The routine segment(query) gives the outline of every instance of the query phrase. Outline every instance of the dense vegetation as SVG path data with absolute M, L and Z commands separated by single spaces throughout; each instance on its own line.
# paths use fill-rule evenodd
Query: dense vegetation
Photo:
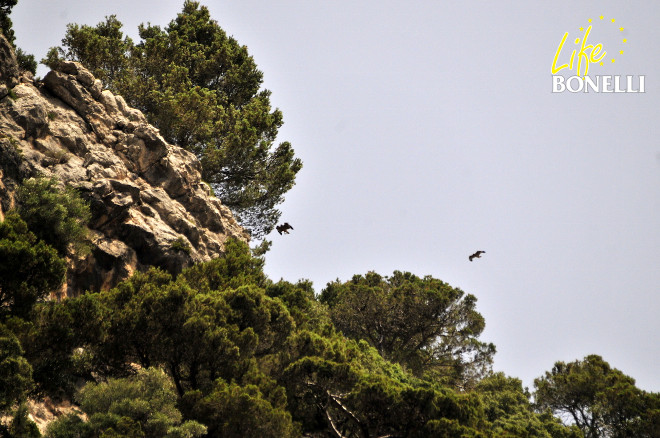
M 329 284 L 317 296 L 309 282 L 273 282 L 262 273 L 263 259 L 254 257 L 248 246 L 240 241 L 228 241 L 226 256 L 190 267 L 175 277 L 156 268 L 137 274 L 110 290 L 55 302 L 43 299 L 61 285 L 65 270 L 61 256 L 82 243 L 85 234 L 68 233 L 59 239 L 78 235 L 78 242 L 39 239 L 37 235 L 52 237 L 66 223 L 73 227 L 89 215 L 75 191 L 60 188 L 50 180 L 27 180 L 19 192 L 21 203 L 0 225 L 0 259 L 3 299 L 0 316 L 0 411 L 12 417 L 0 430 L 0 437 L 40 436 L 28 417 L 24 402 L 29 398 L 73 399 L 80 409 L 50 424 L 47 437 L 288 437 L 311 436 L 358 437 L 532 437 L 544 438 L 615 437 L 657 437 L 660 414 L 660 395 L 636 389 L 634 381 L 595 355 L 569 364 L 559 362 L 535 383 L 534 401 L 519 379 L 489 371 L 495 346 L 479 340 L 485 322 L 476 309 L 476 298 L 435 279 L 397 271 L 387 278 L 372 272 Z M 48 208 L 51 220 L 34 222 L 30 229 L 20 214 L 34 214 L 34 200 L 57 202 L 57 208 Z M 31 259 L 30 272 L 20 268 Z
M 216 194 L 235 214 L 242 226 L 251 231 L 253 239 L 261 239 L 273 229 L 281 213 L 275 207 L 283 201 L 283 196 L 294 184 L 296 174 L 303 166 L 288 142 L 272 145 L 283 122 L 281 111 L 270 109 L 270 91 L 260 89 L 264 77 L 245 47 L 227 35 L 210 16 L 208 9 L 192 1 L 186 1 L 180 14 L 165 28 L 149 25 L 139 26 L 140 42 L 135 43 L 121 32 L 122 25 L 114 15 L 94 27 L 74 24 L 69 25 L 61 47 L 52 48 L 43 62 L 53 68 L 62 58 L 81 62 L 112 91 L 123 96 L 129 105 L 141 110 L 167 141 L 194 152 L 203 164 L 203 179 L 212 186 Z
M 64 281 L 68 258 L 84 255 L 89 249 L 85 225 L 91 213 L 75 191 L 48 179 L 27 179 L 17 191 L 17 205 L 0 223 L 0 418 L 0 437 L 37 437 L 42 435 L 28 416 L 27 399 L 73 400 L 79 409 L 52 422 L 45 435 L 52 438 L 143 437 L 347 437 L 368 438 L 401 437 L 650 438 L 660 436 L 660 394 L 641 391 L 630 378 L 595 354 L 570 363 L 559 362 L 535 382 L 533 394 L 516 378 L 490 370 L 496 347 L 480 339 L 486 323 L 476 308 L 477 298 L 434 278 L 396 271 L 389 277 L 372 272 L 330 283 L 317 295 L 310 282 L 271 281 L 263 272 L 263 261 L 242 241 L 227 241 L 226 256 L 190 267 L 176 276 L 155 268 L 136 274 L 109 290 L 55 301 Z M 280 213 L 274 209 L 301 166 L 287 143 L 269 151 L 282 120 L 279 111 L 271 112 L 266 91 L 258 91 L 262 79 L 246 49 L 227 36 L 196 2 L 185 2 L 183 12 L 165 29 L 142 25 L 139 45 L 122 36 L 120 23 L 112 16 L 96 27 L 70 25 L 63 49 L 51 51 L 48 62 L 56 62 L 59 56 L 81 60 L 117 92 L 126 93 L 174 141 L 194 150 L 203 161 L 207 178 L 259 236 L 269 231 Z

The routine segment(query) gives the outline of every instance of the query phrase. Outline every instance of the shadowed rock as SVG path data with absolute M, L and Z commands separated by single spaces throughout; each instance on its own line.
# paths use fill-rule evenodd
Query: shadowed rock
M 0 94 L 0 98 L 6 96 L 7 90 L 12 88 L 19 83 L 20 71 L 16 57 L 13 49 L 2 33 L 0 31 L 0 84 L 4 85 L 4 95 Z
M 0 35 L 0 83 L 11 84 L 13 97 L 6 95 L 0 98 L 0 217 L 13 205 L 13 193 L 21 179 L 33 176 L 54 176 L 62 183 L 77 188 L 90 204 L 93 216 L 90 225 L 94 244 L 92 253 L 85 260 L 72 260 L 67 280 L 68 294 L 73 295 L 85 290 L 108 289 L 137 270 L 158 266 L 174 273 L 191 264 L 222 256 L 227 238 L 234 237 L 247 242 L 249 235 L 235 220 L 230 210 L 211 194 L 210 187 L 201 180 L 201 165 L 193 154 L 177 146 L 168 144 L 139 110 L 129 107 L 123 98 L 103 89 L 101 83 L 79 63 L 64 61 L 40 83 L 20 81 L 13 51 Z M 182 251 L 175 241 L 188 244 L 191 251 Z

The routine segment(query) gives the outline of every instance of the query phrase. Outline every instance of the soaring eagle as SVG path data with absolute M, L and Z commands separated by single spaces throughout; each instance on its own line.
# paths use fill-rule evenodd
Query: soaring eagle
M 473 254 L 469 256 L 469 261 L 472 262 L 474 258 L 479 258 L 482 256 L 480 255 L 486 252 L 484 251 L 478 251 Z
M 276 229 L 280 235 L 283 233 L 289 234 L 288 230 L 290 229 L 293 230 L 293 227 L 287 222 L 284 223 L 284 224 L 276 226 Z

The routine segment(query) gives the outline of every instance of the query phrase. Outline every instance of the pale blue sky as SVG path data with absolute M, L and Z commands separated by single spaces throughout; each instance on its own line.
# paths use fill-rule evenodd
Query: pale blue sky
M 522 379 L 529 386 L 558 360 L 571 361 L 595 353 L 636 380 L 640 388 L 659 392 L 660 330 L 660 73 L 660 5 L 655 1 L 456 2 L 332 1 L 211 1 L 202 2 L 225 30 L 248 48 L 262 71 L 274 105 L 282 109 L 285 121 L 278 140 L 290 141 L 305 165 L 281 209 L 295 229 L 289 236 L 272 235 L 273 248 L 267 255 L 266 271 L 272 279 L 312 279 L 318 293 L 328 282 L 373 270 L 385 276 L 398 269 L 439 278 L 478 297 L 478 307 L 488 325 L 481 339 L 497 344 L 495 368 Z M 139 22 L 166 25 L 181 9 L 183 0 L 103 1 L 20 0 L 12 15 L 18 45 L 39 59 L 63 38 L 67 22 L 93 25 L 116 13 L 127 34 L 136 39 Z M 614 65 L 592 66 L 591 74 L 646 75 L 646 94 L 552 94 L 550 69 L 555 51 L 565 31 L 572 42 L 589 18 L 594 19 L 591 43 L 601 42 L 612 54 L 619 50 L 619 25 L 625 28 L 626 46 Z M 466 257 L 477 249 L 488 252 L 480 260 L 470 263 Z

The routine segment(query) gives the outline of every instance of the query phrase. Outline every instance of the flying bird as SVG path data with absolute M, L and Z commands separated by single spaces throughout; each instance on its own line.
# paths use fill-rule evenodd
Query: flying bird
M 469 256 L 469 261 L 472 262 L 474 258 L 479 258 L 482 256 L 480 255 L 486 252 L 484 251 L 478 251 L 473 254 Z
M 293 230 L 293 227 L 287 222 L 284 223 L 284 224 L 276 226 L 276 229 L 281 236 L 283 232 L 284 233 L 289 234 L 288 230 L 290 229 Z

